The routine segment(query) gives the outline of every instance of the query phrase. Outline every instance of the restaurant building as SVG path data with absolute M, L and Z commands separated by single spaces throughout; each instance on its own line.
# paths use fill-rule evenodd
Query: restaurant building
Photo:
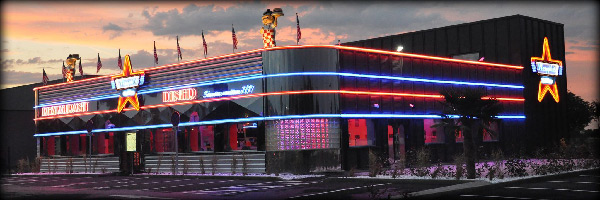
M 126 56 L 123 74 L 96 77 L 68 83 L 55 84 L 34 88 L 36 136 L 41 157 L 80 157 L 88 154 L 90 142 L 92 155 L 119 158 L 119 172 L 128 169 L 132 159 L 137 171 L 148 171 L 149 166 L 156 167 L 156 160 L 179 151 L 179 160 L 185 159 L 197 171 L 203 162 L 208 166 L 211 158 L 226 160 L 252 155 L 251 172 L 298 172 L 366 168 L 370 150 L 391 160 L 410 155 L 416 149 L 428 145 L 437 160 L 447 160 L 460 150 L 462 136 L 446 137 L 443 128 L 431 128 L 440 118 L 442 111 L 440 90 L 447 88 L 480 88 L 486 90 L 490 98 L 498 99 L 504 108 L 497 121 L 489 125 L 499 134 L 490 134 L 484 131 L 475 140 L 485 149 L 500 148 L 507 151 L 557 142 L 568 130 L 564 122 L 565 101 L 559 98 L 566 95 L 566 66 L 564 62 L 564 45 L 563 26 L 556 23 L 518 15 L 337 45 L 307 45 L 267 48 L 147 68 L 131 65 L 137 58 Z M 170 119 L 175 111 L 181 114 L 176 135 Z M 92 136 L 87 136 L 86 121 L 93 121 Z M 219 169 L 224 172 L 231 167 L 219 160 Z

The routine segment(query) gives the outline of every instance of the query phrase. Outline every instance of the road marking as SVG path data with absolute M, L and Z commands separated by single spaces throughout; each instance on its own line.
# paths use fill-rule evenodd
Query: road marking
M 568 181 L 549 181 L 547 182 L 556 183 L 563 183 Z
M 288 199 L 298 198 L 303 197 L 313 196 L 318 195 L 330 193 L 332 193 L 335 191 L 326 191 L 324 192 L 309 194 L 302 195 L 290 197 Z M 346 188 L 347 190 L 360 189 L 360 188 L 373 187 L 385 185 L 388 185 L 392 183 L 387 183 L 385 184 L 379 184 L 364 186 L 355 187 L 351 188 Z
M 151 199 L 149 198 L 158 199 L 172 199 L 174 198 L 158 197 L 145 196 L 131 195 L 111 195 L 109 196 L 118 197 L 124 198 L 137 199 Z
M 462 197 L 473 197 L 482 198 L 496 198 L 513 199 L 519 199 L 524 200 L 531 199 L 533 198 L 523 197 L 516 197 L 494 196 L 484 196 L 468 194 L 463 194 L 465 195 L 459 195 Z M 538 199 L 541 200 L 548 200 L 546 199 Z
M 551 189 L 549 188 L 528 188 L 526 189 L 535 190 L 540 190 Z
M 585 175 L 580 175 L 578 176 L 589 177 L 593 177 L 600 178 L 600 176 L 593 175 L 589 175 L 583 174 Z
M 594 182 L 576 182 L 574 183 L 587 184 L 598 184 L 600 183 Z

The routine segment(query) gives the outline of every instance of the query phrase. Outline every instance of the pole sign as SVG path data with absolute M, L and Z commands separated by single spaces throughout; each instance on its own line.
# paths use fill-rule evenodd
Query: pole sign
M 91 135 L 92 134 L 93 126 L 93 122 L 91 119 L 87 121 L 86 124 L 86 128 L 88 135 Z
M 136 133 L 134 132 L 130 132 L 132 133 L 126 133 L 126 147 L 128 152 L 135 152 L 136 150 Z

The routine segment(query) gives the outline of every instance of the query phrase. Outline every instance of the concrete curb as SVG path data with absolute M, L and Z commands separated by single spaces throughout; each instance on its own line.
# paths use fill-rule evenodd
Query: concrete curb
M 461 190 L 471 190 L 480 189 L 483 187 L 500 187 L 511 184 L 526 182 L 531 181 L 538 181 L 549 180 L 558 177 L 567 176 L 571 176 L 575 174 L 584 173 L 600 169 L 600 168 L 594 168 L 590 169 L 556 174 L 526 178 L 515 180 L 497 183 L 493 183 L 485 181 L 479 180 L 467 183 L 454 185 L 450 186 L 431 189 L 410 193 L 408 194 L 408 198 L 418 198 L 435 199 L 442 198 L 445 193 L 458 191 Z M 394 196 L 393 199 L 404 198 L 405 197 L 399 196 Z
M 2 177 L 47 177 L 51 176 L 49 177 L 98 177 L 115 176 L 115 173 L 94 174 L 55 174 L 49 173 L 47 174 L 3 174 Z
M 209 179 L 229 179 L 248 180 L 284 180 L 283 178 L 277 177 L 255 176 L 238 176 L 216 175 L 215 176 L 209 175 L 164 175 L 134 174 L 133 177 L 145 177 L 162 178 L 160 177 L 167 178 L 188 178 Z

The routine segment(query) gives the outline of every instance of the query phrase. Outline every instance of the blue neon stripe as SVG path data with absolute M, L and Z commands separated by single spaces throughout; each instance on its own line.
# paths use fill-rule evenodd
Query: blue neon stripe
M 427 82 L 431 83 L 465 85 L 477 86 L 498 87 L 519 89 L 523 89 L 525 86 L 515 85 L 495 84 L 485 83 L 453 81 L 441 80 L 435 80 L 416 78 L 397 77 L 387 76 L 369 75 L 348 73 L 330 72 L 299 72 L 295 73 L 286 73 L 263 75 L 258 74 L 254 75 L 236 77 L 223 79 L 216 81 L 209 81 L 182 85 L 157 88 L 138 91 L 138 94 L 146 94 L 171 90 L 203 86 L 226 83 L 244 81 L 264 78 L 279 77 L 299 76 L 316 75 L 333 76 L 356 77 L 397 80 L 404 81 Z M 105 95 L 87 99 L 83 99 L 47 104 L 41 104 L 33 108 L 36 108 L 53 105 L 59 105 L 69 103 L 74 103 L 78 102 L 99 100 L 118 97 L 117 93 L 112 95 Z
M 104 92 L 98 92 L 97 94 L 109 93 L 113 93 L 113 94 L 97 96 L 95 97 L 79 99 L 59 102 L 55 103 L 51 103 L 41 104 L 36 107 L 41 107 L 55 105 L 59 105 L 69 103 L 74 103 L 84 101 L 102 100 L 103 99 L 115 98 L 119 97 L 118 93 L 115 91 L 106 91 Z M 138 94 L 144 94 L 156 92 L 155 90 L 159 90 L 162 91 L 167 90 L 171 90 L 170 87 L 163 87 L 162 88 L 146 89 L 147 90 L 141 89 L 138 90 Z M 260 69 L 258 70 L 254 70 L 238 72 L 234 73 L 222 74 L 218 76 L 214 76 L 204 77 L 202 78 L 208 78 L 215 77 L 232 75 L 251 72 L 260 71 L 262 71 Z M 170 82 L 168 83 L 163 83 L 151 85 L 144 85 L 139 88 L 145 88 L 158 85 L 167 84 L 173 83 L 174 82 Z M 239 77 L 224 78 L 218 80 L 228 80 L 243 77 L 247 77 L 245 76 L 237 76 Z M 180 87 L 183 88 L 190 87 L 185 85 L 190 85 L 191 84 L 186 84 L 184 85 L 180 85 L 180 86 L 184 86 L 186 87 Z M 261 66 L 259 65 L 255 65 L 257 66 L 249 66 L 252 67 Z M 152 92 L 148 92 L 144 93 L 144 91 L 150 91 Z M 259 76 L 262 74 L 255 74 Z M 190 83 L 193 84 L 199 84 L 197 83 Z M 249 76 L 253 76 L 251 75 L 246 75 Z M 182 82 L 180 81 L 175 81 L 178 82 Z M 209 81 L 204 81 L 207 82 L 211 82 Z M 175 87 L 176 86 L 171 86 L 171 87 Z M 210 81 L 214 81 L 216 80 L 212 80 Z M 190 79 L 193 80 L 195 79 Z
M 263 121 L 287 119 L 317 118 L 432 118 L 437 119 L 442 117 L 439 115 L 422 115 L 400 114 L 311 114 L 307 115 L 292 115 L 280 116 L 258 117 L 214 120 L 195 122 L 183 122 L 179 124 L 180 127 L 191 126 L 210 125 L 226 123 L 233 123 L 257 121 Z M 170 124 L 158 124 L 156 125 L 132 126 L 107 129 L 96 129 L 92 131 L 94 133 L 109 132 L 124 131 L 158 128 L 168 128 L 173 126 Z M 83 130 L 76 131 L 58 132 L 50 133 L 34 134 L 34 137 L 61 135 L 87 134 L 87 131 Z M 521 115 L 502 115 L 496 117 L 500 119 L 525 119 L 525 116 Z M 452 115 L 451 118 L 459 118 L 455 115 Z

